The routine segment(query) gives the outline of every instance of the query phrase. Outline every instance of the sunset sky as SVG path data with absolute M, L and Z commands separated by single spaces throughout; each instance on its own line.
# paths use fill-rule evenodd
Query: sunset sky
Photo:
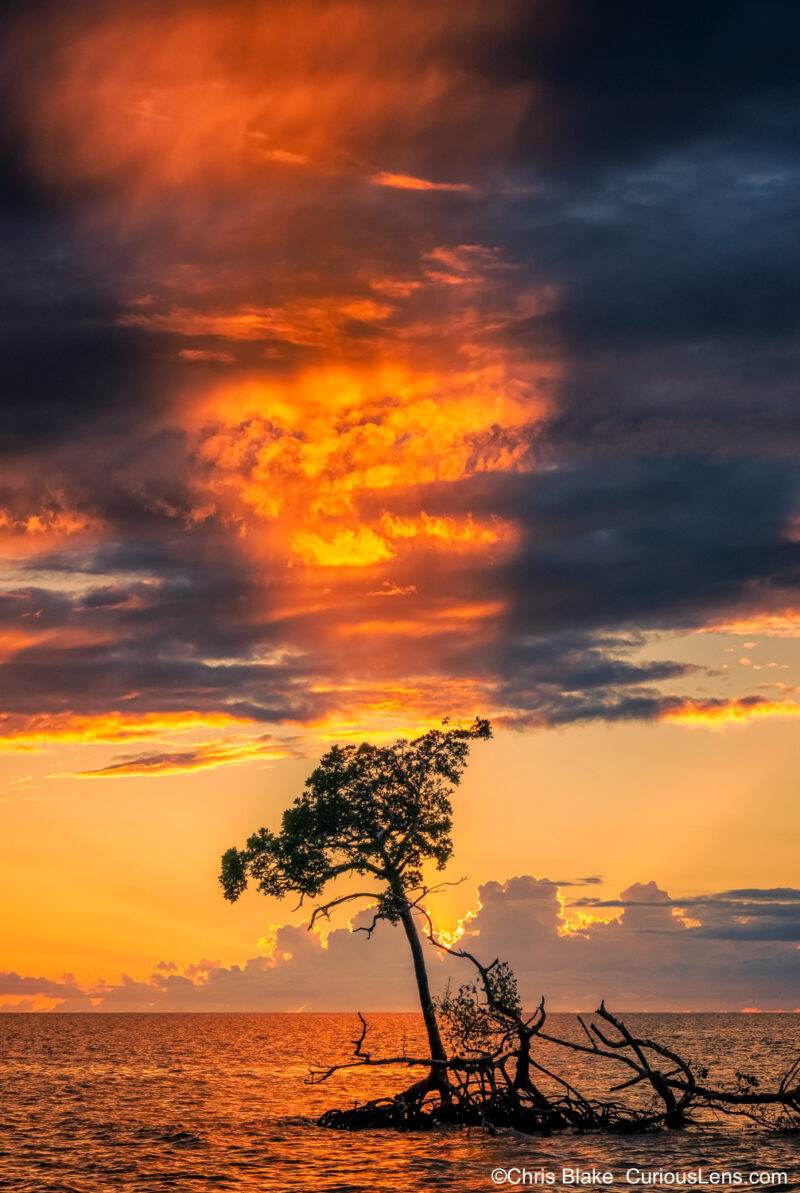
M 302 911 L 251 894 L 231 908 L 217 886 L 219 854 L 261 824 L 274 826 L 318 756 L 335 741 L 416 734 L 450 717 L 490 716 L 495 740 L 478 744 L 456 804 L 454 880 L 434 908 L 439 922 L 515 958 L 527 993 L 568 1009 L 611 995 L 626 1007 L 797 1009 L 800 954 L 797 770 L 800 721 L 800 410 L 796 387 L 799 255 L 795 7 L 783 0 L 712 3 L 569 0 L 234 0 L 74 2 L 7 5 L 0 174 L 4 254 L 0 506 L 0 1009 L 351 1009 L 358 966 L 365 968 L 362 1006 L 413 1007 L 404 954 L 388 927 L 369 944 L 336 920 L 328 941 L 304 933 Z

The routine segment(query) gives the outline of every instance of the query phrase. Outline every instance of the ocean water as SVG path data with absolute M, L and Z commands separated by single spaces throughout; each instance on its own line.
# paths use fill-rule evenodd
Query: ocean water
M 684 1174 L 702 1172 L 704 1187 L 800 1188 L 800 1136 L 759 1132 L 740 1119 L 701 1123 L 684 1131 L 616 1137 L 560 1135 L 544 1139 L 452 1129 L 425 1134 L 347 1133 L 316 1128 L 314 1118 L 330 1106 L 348 1106 L 378 1092 L 395 1092 L 410 1080 L 408 1070 L 346 1072 L 319 1086 L 304 1083 L 310 1065 L 346 1059 L 358 1027 L 356 1016 L 299 1014 L 109 1015 L 7 1014 L 0 1017 L 0 1189 L 24 1193 L 145 1193 L 228 1190 L 244 1193 L 305 1190 L 323 1193 L 448 1190 L 454 1193 L 540 1186 L 561 1190 L 582 1187 L 564 1179 L 564 1170 L 610 1172 L 612 1189 L 651 1189 L 628 1171 Z M 662 1041 L 710 1069 L 709 1083 L 722 1084 L 737 1067 L 757 1074 L 764 1087 L 781 1075 L 800 1052 L 800 1015 L 673 1014 L 624 1016 L 636 1031 Z M 368 1015 L 373 1051 L 421 1048 L 418 1015 Z M 605 1079 L 593 1063 L 568 1052 L 556 1059 L 552 1050 L 541 1055 L 587 1089 Z M 560 1035 L 574 1032 L 575 1016 L 551 1015 L 547 1027 Z M 594 1189 L 610 1186 L 595 1174 Z

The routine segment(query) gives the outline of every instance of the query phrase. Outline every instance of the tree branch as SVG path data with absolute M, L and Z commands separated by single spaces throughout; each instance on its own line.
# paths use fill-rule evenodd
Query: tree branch
M 331 911 L 336 907 L 353 900 L 358 899 L 378 899 L 381 897 L 379 893 L 371 892 L 356 892 L 351 894 L 341 896 L 326 903 L 315 907 L 313 911 L 307 927 L 308 932 L 312 930 L 318 918 L 322 918 L 329 919 Z

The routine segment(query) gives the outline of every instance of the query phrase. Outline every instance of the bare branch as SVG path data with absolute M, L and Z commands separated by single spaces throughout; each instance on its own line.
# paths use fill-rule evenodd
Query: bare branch
M 308 932 L 312 930 L 318 918 L 322 918 L 329 919 L 331 910 L 343 904 L 356 899 L 380 899 L 380 894 L 373 892 L 358 892 L 350 894 L 344 895 L 316 907 L 314 909 L 307 927 Z

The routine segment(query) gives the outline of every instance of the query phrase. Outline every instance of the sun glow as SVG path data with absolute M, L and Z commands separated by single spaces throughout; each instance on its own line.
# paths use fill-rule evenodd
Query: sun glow
M 455 927 L 450 931 L 437 926 L 434 931 L 436 938 L 447 948 L 452 949 L 457 948 L 459 942 L 468 930 L 470 923 L 475 920 L 482 909 L 482 906 L 479 899 L 476 907 L 467 911 L 458 921 Z
M 559 936 L 575 936 L 584 934 L 594 926 L 601 925 L 619 924 L 622 914 L 622 909 L 608 909 L 601 911 L 572 910 L 568 912 L 564 902 Z

